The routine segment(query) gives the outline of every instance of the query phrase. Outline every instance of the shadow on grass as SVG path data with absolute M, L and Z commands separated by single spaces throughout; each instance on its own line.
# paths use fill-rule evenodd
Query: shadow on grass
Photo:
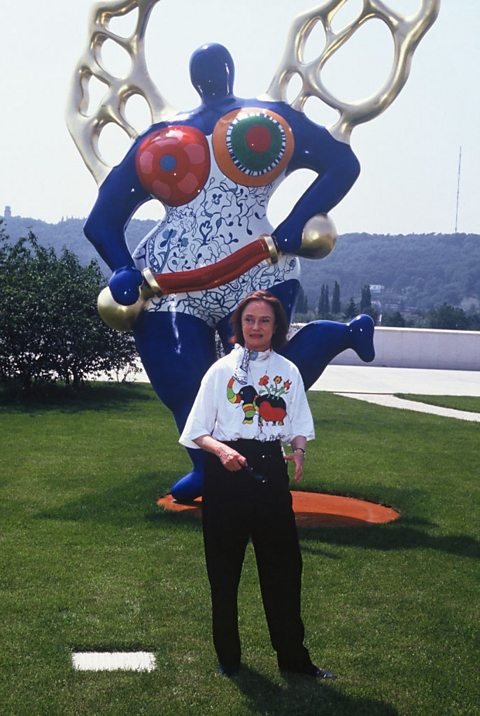
M 176 478 L 174 474 L 151 472 L 140 475 L 136 479 L 101 492 L 90 493 L 55 509 L 37 513 L 37 518 L 70 521 L 84 521 L 120 525 L 133 525 L 145 520 L 154 527 L 182 526 L 188 529 L 200 529 L 201 522 L 187 513 L 169 512 L 156 505 L 156 499 L 167 492 L 167 485 L 171 485 Z M 347 527 L 298 528 L 304 551 L 330 558 L 341 558 L 325 550 L 330 545 L 387 551 L 424 548 L 455 555 L 473 558 L 480 556 L 480 541 L 468 535 L 436 535 L 431 533 L 437 526 L 423 518 L 401 517 L 396 521 L 388 524 Z
M 353 489 L 335 493 L 379 503 L 393 507 L 400 513 L 400 518 L 394 522 L 383 524 L 369 524 L 358 526 L 300 528 L 299 533 L 303 543 L 303 549 L 314 554 L 326 554 L 313 543 L 319 543 L 345 547 L 349 546 L 386 551 L 421 548 L 425 548 L 465 557 L 476 558 L 480 557 L 480 541 L 473 536 L 464 534 L 436 535 L 434 531 L 440 527 L 426 518 L 414 515 L 422 504 L 424 496 L 428 498 L 428 494 L 417 488 L 404 488 L 375 484 L 366 486 L 358 485 Z M 382 499 L 377 499 L 380 494 Z
M 129 410 L 131 401 L 141 401 L 158 400 L 149 386 L 136 383 L 123 383 L 91 382 L 77 389 L 71 386 L 61 385 L 40 386 L 28 393 L 17 390 L 5 388 L 0 388 L 0 396 L 1 406 L 9 412 L 30 413 L 52 410 L 68 413 L 72 413 L 87 410 L 100 410 L 112 408 L 116 410 L 122 409 Z
M 302 550 L 314 554 L 318 552 L 325 554 L 324 550 L 318 549 L 315 543 L 319 543 L 345 547 L 351 547 L 378 550 L 386 552 L 409 549 L 429 549 L 459 556 L 479 559 L 480 555 L 480 541 L 468 535 L 435 535 L 421 529 L 425 526 L 425 521 L 412 519 L 400 519 L 394 523 L 383 525 L 372 525 L 359 527 L 300 529 L 299 533 L 302 541 Z
M 141 473 L 133 481 L 121 483 L 104 491 L 96 490 L 85 494 L 80 497 L 55 508 L 41 511 L 36 514 L 36 518 L 66 521 L 81 521 L 110 524 L 133 524 L 155 515 L 158 509 L 155 502 L 155 496 L 159 490 L 159 483 L 169 478 L 164 474 L 161 480 L 158 472 Z M 172 475 L 171 484 L 174 480 Z
M 256 713 L 270 713 L 279 716 L 293 716 L 297 714 L 314 714 L 318 716 L 329 715 L 344 716 L 395 716 L 399 712 L 390 705 L 382 702 L 348 696 L 325 682 L 314 680 L 308 677 L 293 675 L 285 680 L 285 688 L 279 686 L 249 667 L 244 666 L 232 682 L 245 696 L 249 701 L 249 707 Z

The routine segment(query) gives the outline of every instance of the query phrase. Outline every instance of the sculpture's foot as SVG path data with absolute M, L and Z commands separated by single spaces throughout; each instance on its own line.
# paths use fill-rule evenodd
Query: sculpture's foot
M 203 471 L 197 470 L 193 470 L 181 478 L 174 484 L 170 490 L 170 493 L 177 502 L 190 503 L 202 494 L 203 486 Z
M 353 349 L 362 361 L 367 362 L 373 361 L 375 357 L 375 353 L 373 341 L 374 327 L 374 321 L 369 315 L 363 314 L 353 319 L 347 326 L 349 335 L 349 347 Z

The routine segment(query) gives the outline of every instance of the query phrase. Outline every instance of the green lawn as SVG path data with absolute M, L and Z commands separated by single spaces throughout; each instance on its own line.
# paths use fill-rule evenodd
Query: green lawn
M 173 419 L 146 385 L 108 387 L 95 384 L 84 397 L 64 399 L 61 394 L 34 404 L 4 401 L 0 411 L 0 605 L 0 713 L 4 716 L 176 715 L 367 716 L 474 715 L 480 702 L 475 638 L 478 621 L 478 425 L 376 406 L 325 393 L 310 393 L 318 439 L 309 447 L 304 488 L 357 496 L 396 506 L 403 516 L 397 522 L 378 527 L 305 529 L 301 533 L 304 567 L 303 609 L 309 647 L 318 664 L 338 672 L 339 680 L 325 685 L 300 677 L 286 681 L 278 674 L 262 611 L 254 561 L 249 549 L 241 585 L 240 608 L 245 668 L 233 681 L 215 674 L 216 663 L 210 641 L 209 593 L 203 562 L 200 522 L 161 511 L 155 502 L 190 465 L 186 453 L 177 446 Z M 76 650 L 154 650 L 158 667 L 154 673 L 78 673 L 71 668 L 71 651 Z
M 409 400 L 421 402 L 437 406 L 458 410 L 472 412 L 480 412 L 480 397 L 472 396 L 442 396 L 434 395 L 434 396 L 410 394 L 397 394 L 397 397 Z

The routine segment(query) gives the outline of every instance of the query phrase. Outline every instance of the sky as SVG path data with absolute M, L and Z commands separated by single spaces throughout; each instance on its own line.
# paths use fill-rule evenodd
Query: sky
M 378 117 L 354 129 L 350 143 L 362 166 L 359 179 L 341 203 L 330 212 L 339 234 L 354 232 L 397 234 L 455 232 L 480 233 L 479 187 L 480 145 L 480 0 L 442 0 L 439 17 L 416 49 L 408 82 L 392 105 Z M 66 129 L 65 111 L 76 65 L 87 44 L 87 22 L 93 4 L 88 0 L 24 0 L 20 2 L 3 2 L 0 11 L 2 38 L 0 45 L 1 74 L 0 193 L 0 215 L 7 204 L 13 214 L 54 223 L 66 217 L 87 217 L 94 203 L 98 189 Z M 199 99 L 189 82 L 188 67 L 191 52 L 206 42 L 221 42 L 229 48 L 236 65 L 235 94 L 251 98 L 265 92 L 278 66 L 293 17 L 317 4 L 309 0 L 160 0 L 152 13 L 146 37 L 148 68 L 161 93 L 180 112 L 197 106 Z M 385 26 L 377 21 L 360 30 L 327 69 L 324 80 L 337 95 L 349 101 L 369 95 L 388 74 L 391 44 Z M 273 225 L 278 222 L 312 178 L 306 171 L 289 179 L 272 198 L 269 214 Z M 120 160 L 128 144 L 113 136 L 104 141 L 104 153 L 112 165 Z M 417 8 L 420 0 L 384 0 L 393 8 L 409 14 Z M 158 218 L 162 208 L 153 200 L 139 210 L 138 218 Z M 140 107 L 131 111 L 140 131 L 150 124 Z M 104 62 L 120 68 L 122 59 L 105 46 Z M 332 115 L 317 109 L 314 118 L 328 126 Z M 346 0 L 344 15 L 357 9 L 363 0 Z M 317 39 L 312 33 L 311 52 Z M 458 181 L 460 147 L 461 169 Z

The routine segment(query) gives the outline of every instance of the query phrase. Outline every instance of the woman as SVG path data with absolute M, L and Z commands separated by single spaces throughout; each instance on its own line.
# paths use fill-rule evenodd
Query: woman
M 203 529 L 207 570 L 211 588 L 213 640 L 222 674 L 234 676 L 240 668 L 241 650 L 238 626 L 237 593 L 246 546 L 251 537 L 256 556 L 263 602 L 272 644 L 276 652 L 280 670 L 325 678 L 335 678 L 333 674 L 314 665 L 304 644 L 304 628 L 300 613 L 300 602 L 302 562 L 288 482 L 287 460 L 294 464 L 296 482 L 302 479 L 307 440 L 314 437 L 313 422 L 299 370 L 274 350 L 285 344 L 288 322 L 280 302 L 267 291 L 256 291 L 241 301 L 231 319 L 236 345 L 232 352 L 215 363 L 206 373 L 180 439 L 184 446 L 207 451 L 203 497 Z M 282 450 L 282 443 L 290 443 L 292 451 L 285 456 Z

